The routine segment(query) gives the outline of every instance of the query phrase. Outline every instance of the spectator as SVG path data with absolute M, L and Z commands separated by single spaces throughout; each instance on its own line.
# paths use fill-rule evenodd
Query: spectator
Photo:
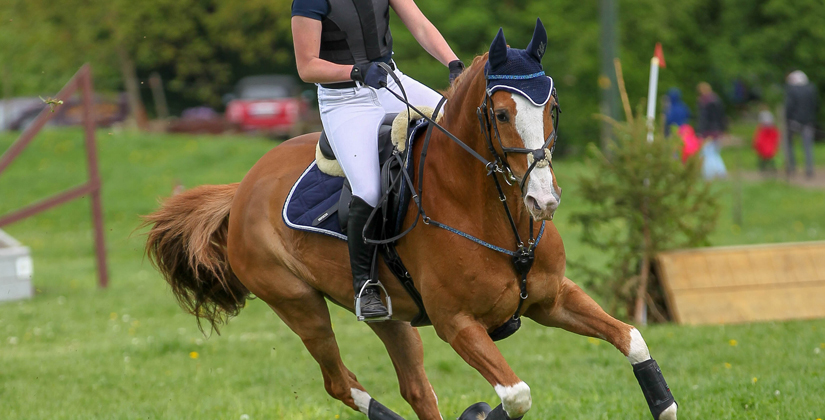
M 703 167 L 703 175 L 705 179 L 722 178 L 726 177 L 726 169 L 720 154 L 720 148 L 719 139 L 723 135 L 726 128 L 726 119 L 723 106 L 721 100 L 708 83 L 700 82 L 697 87 L 700 96 L 698 102 L 698 125 L 697 129 L 699 136 L 703 138 L 705 142 L 702 147 Z
M 701 140 L 697 137 L 693 128 L 690 124 L 684 124 L 679 127 L 678 133 L 683 142 L 682 155 L 682 162 L 684 163 L 689 158 L 698 152 L 701 148 Z
M 785 147 L 786 159 L 786 169 L 789 176 L 795 175 L 796 166 L 793 148 L 793 138 L 795 134 L 801 134 L 805 156 L 806 177 L 813 178 L 814 174 L 813 149 L 814 135 L 814 126 L 816 119 L 818 101 L 816 87 L 808 81 L 808 77 L 799 69 L 790 73 L 786 79 L 785 117 L 787 122 Z
M 699 110 L 697 131 L 700 136 L 706 139 L 718 140 L 722 135 L 726 129 L 727 124 L 723 105 L 719 97 L 708 83 L 702 81 L 697 87 L 699 92 L 698 109 Z
M 670 104 L 665 115 L 665 135 L 669 134 L 671 126 L 675 125 L 680 128 L 683 124 L 687 124 L 691 114 L 689 109 L 685 103 L 681 100 L 681 91 L 675 87 L 669 88 L 668 95 Z
M 758 164 L 760 172 L 776 172 L 776 167 L 773 159 L 776 155 L 779 143 L 779 132 L 775 125 L 773 115 L 769 110 L 764 110 L 759 113 L 759 124 L 754 134 L 753 146 L 759 158 Z

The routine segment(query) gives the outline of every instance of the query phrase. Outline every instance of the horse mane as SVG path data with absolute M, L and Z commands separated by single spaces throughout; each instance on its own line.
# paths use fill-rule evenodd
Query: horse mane
M 483 70 L 488 58 L 488 52 L 475 57 L 472 62 L 443 95 L 449 100 L 458 95 L 463 97 L 468 93 L 466 92 L 479 72 Z

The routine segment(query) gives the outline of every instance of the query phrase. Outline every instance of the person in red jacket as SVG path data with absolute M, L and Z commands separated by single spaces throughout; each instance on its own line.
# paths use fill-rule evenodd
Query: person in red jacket
M 759 168 L 761 172 L 769 172 L 773 173 L 777 170 L 773 159 L 777 152 L 779 144 L 779 132 L 775 125 L 773 116 L 769 110 L 764 110 L 759 113 L 759 124 L 754 134 L 753 146 L 759 158 Z

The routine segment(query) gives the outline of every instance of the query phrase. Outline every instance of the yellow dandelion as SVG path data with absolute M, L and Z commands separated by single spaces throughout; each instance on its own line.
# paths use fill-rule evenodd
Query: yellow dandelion
M 758 379 L 757 377 L 753 377 L 752 379 L 752 383 L 756 384 L 755 383 L 759 380 Z
M 189 355 L 191 359 L 197 359 L 199 358 L 199 354 L 200 353 L 192 351 L 194 352 L 190 352 Z
M 820 343 L 820 348 L 825 349 L 825 343 Z
M 340 415 L 336 414 L 334 418 L 337 419 L 341 418 L 340 417 Z
M 597 339 L 592 337 L 589 337 L 588 340 L 590 343 L 597 346 L 601 344 L 600 340 Z
M 729 363 L 727 362 L 725 363 L 724 364 L 724 365 L 726 369 L 729 369 L 733 366 Z
M 113 312 L 111 313 L 110 314 L 110 320 L 116 320 L 118 316 L 117 317 L 117 313 Z
M 729 340 L 729 345 L 732 346 L 736 346 L 738 345 L 738 341 L 734 339 L 730 339 L 732 340 Z

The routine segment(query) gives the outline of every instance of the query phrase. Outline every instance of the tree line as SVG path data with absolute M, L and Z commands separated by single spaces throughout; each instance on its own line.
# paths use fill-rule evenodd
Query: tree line
M 167 83 L 172 109 L 202 103 L 220 107 L 220 99 L 241 76 L 265 73 L 295 73 L 290 28 L 291 0 L 250 0 L 239 2 L 204 0 L 4 0 L 0 6 L 0 91 L 5 97 L 55 93 L 84 61 L 93 63 L 98 90 L 148 92 L 145 82 L 151 72 L 159 72 Z M 825 85 L 825 16 L 825 4 L 820 0 L 684 0 L 672 3 L 655 0 L 624 0 L 618 3 L 619 52 L 630 97 L 635 106 L 646 96 L 649 60 L 656 42 L 662 42 L 668 67 L 661 74 L 660 92 L 672 86 L 681 88 L 689 105 L 694 102 L 696 82 L 708 81 L 724 94 L 735 80 L 740 80 L 770 104 L 781 100 L 781 86 L 786 73 L 796 68 L 804 70 L 815 84 Z M 486 51 L 499 26 L 504 28 L 510 46 L 524 48 L 529 41 L 536 16 L 541 18 L 548 30 L 549 42 L 543 64 L 556 81 L 563 110 L 562 143 L 579 146 L 598 139 L 599 124 L 592 116 L 599 112 L 599 2 L 565 0 L 417 0 L 418 4 L 465 62 Z M 439 90 L 447 87 L 447 70 L 422 50 L 399 20 L 393 16 L 396 60 L 402 70 Z

